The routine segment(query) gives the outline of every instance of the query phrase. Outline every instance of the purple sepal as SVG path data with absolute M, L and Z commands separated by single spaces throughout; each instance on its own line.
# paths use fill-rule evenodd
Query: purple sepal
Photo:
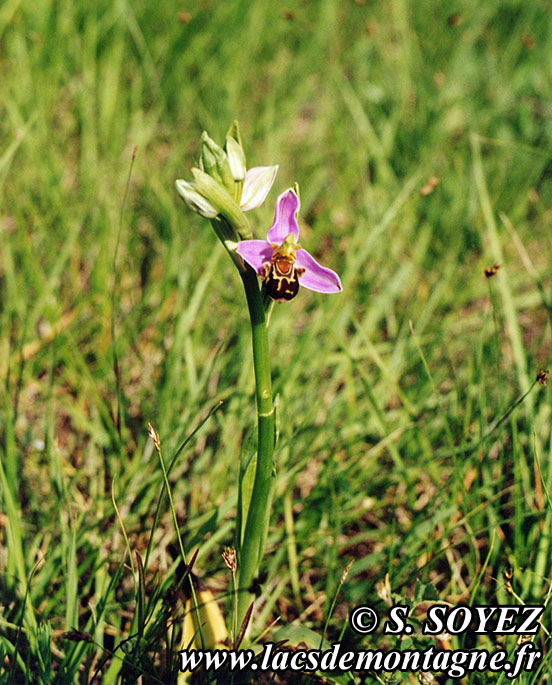
M 262 265 L 267 262 L 271 262 L 273 251 L 269 243 L 263 240 L 247 240 L 238 242 L 236 250 L 241 257 L 258 273 L 260 273 Z
M 300 285 L 314 291 L 325 293 L 333 293 L 342 291 L 340 279 L 336 272 L 328 268 L 321 265 L 304 249 L 298 249 L 296 252 L 296 267 L 302 267 L 306 270 L 299 278 Z
M 294 234 L 298 239 L 299 233 L 299 229 L 296 217 L 297 212 L 299 208 L 299 199 L 294 190 L 290 188 L 279 196 L 277 200 L 276 205 L 273 223 L 267 234 L 267 240 L 272 243 L 281 244 L 290 233 Z

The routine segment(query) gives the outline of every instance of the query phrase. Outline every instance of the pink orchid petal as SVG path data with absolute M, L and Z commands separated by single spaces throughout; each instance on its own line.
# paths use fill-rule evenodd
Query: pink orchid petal
M 276 205 L 273 223 L 267 234 L 267 240 L 272 243 L 276 243 L 281 244 L 287 236 L 292 232 L 298 239 L 299 233 L 299 229 L 296 217 L 297 212 L 299 208 L 299 199 L 294 190 L 290 188 L 279 196 L 277 200 Z
M 247 211 L 258 208 L 264 201 L 273 184 L 278 169 L 278 165 L 267 167 L 255 167 L 247 170 L 245 177 L 240 204 L 242 211 Z
M 270 244 L 263 240 L 246 240 L 238 243 L 236 250 L 241 257 L 254 269 L 259 273 L 263 264 L 272 260 L 273 250 L 270 245 Z
M 338 274 L 332 270 L 319 264 L 305 249 L 298 249 L 296 252 L 296 267 L 303 267 L 305 271 L 299 278 L 299 282 L 301 286 L 317 292 L 328 293 L 340 292 L 342 288 Z

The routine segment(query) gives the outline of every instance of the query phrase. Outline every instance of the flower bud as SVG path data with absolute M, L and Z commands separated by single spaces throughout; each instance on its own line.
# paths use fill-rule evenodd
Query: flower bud
M 204 171 L 221 184 L 226 187 L 229 192 L 233 192 L 234 186 L 234 180 L 226 153 L 217 143 L 210 138 L 206 132 L 203 132 L 200 143 L 201 150 L 200 155 L 200 165 Z
M 234 138 L 229 136 L 226 140 L 226 149 L 228 161 L 232 175 L 235 181 L 242 181 L 245 179 L 246 171 L 246 164 L 245 155 L 242 147 Z
M 234 120 L 227 131 L 226 138 L 232 137 L 243 149 L 243 147 L 239 128 L 239 124 L 237 120 Z
M 192 168 L 192 174 L 194 178 L 194 187 L 197 192 L 208 201 L 208 202 L 218 213 L 222 215 L 235 230 L 237 235 L 242 239 L 250 239 L 252 235 L 247 219 L 238 205 L 226 189 L 219 183 L 205 172 L 197 168 Z
M 180 179 L 174 182 L 178 193 L 181 197 L 191 209 L 205 218 L 212 219 L 218 215 L 218 211 L 195 189 L 193 182 Z

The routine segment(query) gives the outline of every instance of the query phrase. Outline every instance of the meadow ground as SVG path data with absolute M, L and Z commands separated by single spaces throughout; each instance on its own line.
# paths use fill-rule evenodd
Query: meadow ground
M 361 638 L 347 626 L 348 611 L 363 603 L 385 611 L 387 601 L 410 602 L 414 626 L 432 600 L 470 604 L 547 604 L 551 586 L 552 483 L 550 390 L 534 380 L 550 362 L 552 309 L 552 14 L 546 1 L 314 0 L 194 0 L 190 2 L 6 0 L 0 8 L 0 371 L 2 399 L 0 409 L 0 678 L 6 683 L 174 682 L 186 601 L 175 590 L 182 575 L 174 518 L 187 556 L 198 550 L 193 572 L 215 595 L 228 624 L 232 615 L 231 579 L 220 553 L 233 543 L 239 463 L 255 450 L 255 413 L 249 326 L 241 282 L 207 221 L 189 211 L 174 192 L 174 179 L 188 177 L 203 129 L 221 143 L 231 120 L 238 118 L 250 166 L 280 164 L 274 188 L 251 222 L 264 237 L 278 193 L 300 182 L 302 244 L 343 278 L 343 294 L 326 296 L 303 290 L 293 302 L 276 305 L 269 328 L 279 420 L 273 511 L 250 634 L 287 637 L 292 645 L 324 637 L 357 648 L 423 647 L 437 642 L 416 633 L 403 640 L 377 632 Z M 465 634 L 453 638 L 448 646 L 515 649 L 517 637 Z M 188 437 L 170 473 L 173 518 L 158 455 L 147 432 L 148 421 L 157 429 L 166 463 Z M 535 641 L 544 656 L 540 668 L 521 675 L 518 683 L 549 682 L 549 641 L 544 628 Z M 416 682 L 414 674 L 355 674 L 365 682 Z M 467 675 L 464 682 L 506 682 L 504 672 Z M 134 147 L 138 147 L 123 211 L 123 201 Z M 488 279 L 483 269 L 501 264 Z

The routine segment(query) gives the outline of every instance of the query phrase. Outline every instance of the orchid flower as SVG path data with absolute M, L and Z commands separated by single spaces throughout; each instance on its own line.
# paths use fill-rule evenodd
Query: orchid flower
M 291 187 L 277 198 L 273 223 L 266 236 L 266 240 L 246 240 L 238 242 L 236 251 L 261 277 L 268 295 L 276 301 L 285 301 L 293 299 L 297 294 L 300 286 L 322 293 L 334 293 L 342 290 L 339 276 L 332 270 L 319 264 L 298 242 L 299 228 L 296 216 L 299 208 L 299 197 Z

